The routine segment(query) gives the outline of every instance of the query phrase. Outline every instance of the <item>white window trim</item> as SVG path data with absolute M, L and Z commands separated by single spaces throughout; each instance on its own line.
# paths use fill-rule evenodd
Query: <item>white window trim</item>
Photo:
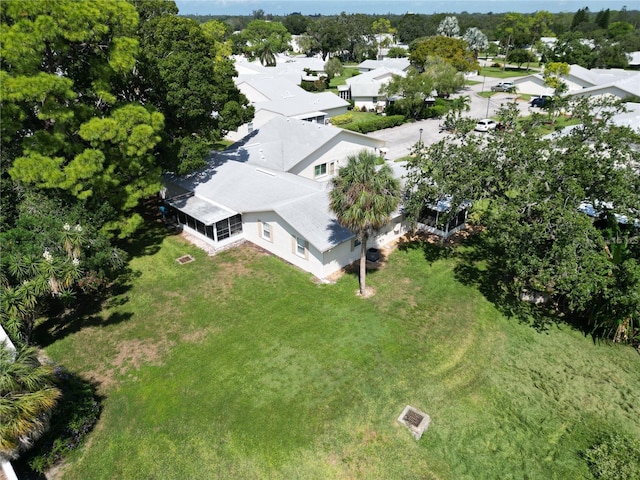
M 296 236 L 295 237 L 295 254 L 300 257 L 306 259 L 308 256 L 307 242 L 304 238 Z
M 325 163 L 319 164 L 314 166 L 314 178 L 319 178 L 324 177 L 328 175 L 328 166 L 326 162 Z M 324 173 L 318 174 L 316 174 L 316 168 L 324 166 Z
M 272 225 L 266 222 L 259 221 L 260 235 L 261 238 L 267 241 L 272 242 L 273 242 L 273 232 Z

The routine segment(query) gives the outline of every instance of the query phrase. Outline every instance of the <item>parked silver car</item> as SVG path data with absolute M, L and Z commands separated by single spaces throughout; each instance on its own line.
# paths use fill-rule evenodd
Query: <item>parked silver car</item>
M 491 87 L 491 91 L 496 92 L 514 92 L 516 88 L 514 83 L 512 82 L 501 82 L 496 85 Z

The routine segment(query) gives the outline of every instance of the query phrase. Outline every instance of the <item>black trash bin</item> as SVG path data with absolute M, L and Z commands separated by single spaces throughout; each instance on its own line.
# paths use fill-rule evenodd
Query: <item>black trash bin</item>
M 374 262 L 378 262 L 380 258 L 380 253 L 379 249 L 375 248 L 371 247 L 373 248 L 368 248 L 366 254 L 366 259 L 369 261 Z

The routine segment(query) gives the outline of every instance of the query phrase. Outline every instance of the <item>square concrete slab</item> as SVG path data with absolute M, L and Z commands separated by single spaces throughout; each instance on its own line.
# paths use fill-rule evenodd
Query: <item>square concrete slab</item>
M 402 424 L 408 428 L 416 440 L 419 440 L 424 432 L 429 426 L 431 419 L 427 414 L 414 407 L 407 405 L 398 418 L 398 422 Z

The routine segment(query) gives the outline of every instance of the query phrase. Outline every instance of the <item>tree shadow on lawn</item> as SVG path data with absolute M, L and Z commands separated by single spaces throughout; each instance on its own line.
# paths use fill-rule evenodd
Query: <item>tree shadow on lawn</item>
M 22 480 L 43 480 L 47 478 L 45 471 L 51 479 L 51 469 L 63 462 L 70 452 L 82 446 L 88 434 L 92 431 L 102 412 L 102 403 L 104 398 L 97 393 L 98 385 L 60 367 L 55 367 L 56 383 L 62 394 L 51 416 L 49 429 L 34 445 L 31 449 L 23 454 L 14 464 L 17 475 Z
M 78 310 L 61 315 L 50 317 L 37 325 L 33 332 L 33 339 L 40 347 L 45 348 L 62 339 L 87 327 L 104 326 L 118 324 L 129 320 L 134 314 L 130 312 L 119 312 L 111 313 L 106 319 L 98 314 L 86 315 L 87 314 Z M 94 305 L 97 310 L 101 310 L 99 302 Z
M 77 332 L 86 327 L 114 325 L 129 320 L 133 313 L 111 313 L 106 319 L 99 315 L 104 309 L 126 304 L 130 298 L 125 294 L 130 290 L 132 284 L 141 274 L 126 266 L 108 287 L 89 294 L 79 294 L 75 309 L 68 309 L 61 305 L 50 313 L 47 318 L 36 325 L 32 334 L 33 340 L 39 345 L 44 348 L 69 335 Z M 151 198 L 144 203 L 138 210 L 145 220 L 143 227 L 130 239 L 122 242 L 117 246 L 127 252 L 130 257 L 136 257 L 152 255 L 160 249 L 163 241 L 167 236 L 179 233 L 169 222 L 162 219 L 159 208 L 160 204 L 159 199 Z
M 437 261 L 455 256 L 455 251 L 452 247 L 456 244 L 452 241 L 443 241 L 439 236 L 428 234 L 418 234 L 410 237 L 402 237 L 399 241 L 397 247 L 400 251 L 421 250 L 426 261 L 431 264 Z
M 158 252 L 163 241 L 166 237 L 179 234 L 181 230 L 177 226 L 173 217 L 163 218 L 159 208 L 163 204 L 159 198 L 153 197 L 148 199 L 138 208 L 136 213 L 140 214 L 144 220 L 143 226 L 129 239 L 122 241 L 118 246 L 124 250 L 132 257 L 138 257 L 152 255 Z
M 511 287 L 513 283 L 513 278 L 506 270 L 502 262 L 500 253 L 492 248 L 487 241 L 483 233 L 479 232 L 469 236 L 462 242 L 463 248 L 457 250 L 456 255 L 459 260 L 454 269 L 455 279 L 464 285 L 473 286 L 507 318 L 514 318 L 523 323 L 530 325 L 540 332 L 548 331 L 551 326 L 566 323 L 578 328 L 579 321 L 571 322 L 566 316 L 560 315 L 554 302 L 538 305 L 522 300 L 516 295 Z M 585 329 L 580 329 L 586 334 Z

